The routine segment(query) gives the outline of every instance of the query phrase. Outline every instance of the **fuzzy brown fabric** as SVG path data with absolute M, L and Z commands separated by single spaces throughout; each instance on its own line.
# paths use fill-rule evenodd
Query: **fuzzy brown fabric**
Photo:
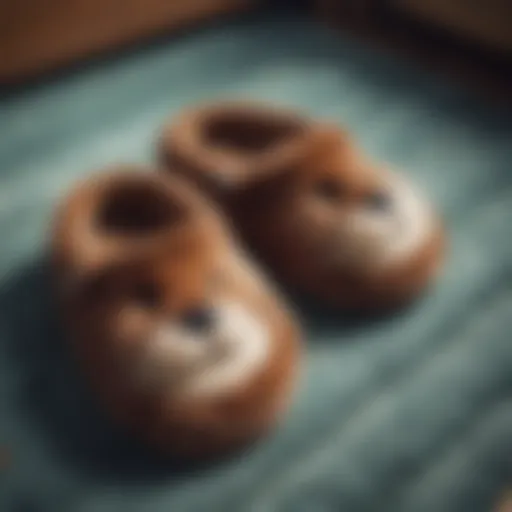
M 192 179 L 200 186 L 206 188 L 209 193 L 218 196 L 252 186 L 254 182 L 272 176 L 287 163 L 293 164 L 303 152 L 311 133 L 311 126 L 307 119 L 291 110 L 275 109 L 270 106 L 253 103 L 232 102 L 216 105 L 208 105 L 185 111 L 176 121 L 168 124 L 164 129 L 160 140 L 159 151 L 163 163 L 177 171 L 184 170 L 188 179 Z
M 160 451 L 196 458 L 217 456 L 243 446 L 260 436 L 275 424 L 289 400 L 299 355 L 299 333 L 292 316 L 277 294 L 238 248 L 220 215 L 194 190 L 177 178 L 167 178 L 161 173 L 150 174 L 135 169 L 108 171 L 77 186 L 66 198 L 57 213 L 52 248 L 58 295 L 67 327 L 79 360 L 88 378 L 110 415 Z M 213 286 L 235 298 L 268 320 L 271 332 L 270 356 L 265 366 L 239 388 L 215 398 L 185 398 L 168 387 L 144 388 L 136 385 L 128 378 L 130 361 L 137 359 L 139 350 L 152 326 L 178 316 L 204 299 Z
M 185 112 L 165 129 L 160 141 L 160 153 L 168 168 L 185 175 L 210 193 L 231 217 L 248 246 L 290 287 L 314 296 L 342 309 L 360 310 L 392 308 L 410 301 L 428 285 L 437 271 L 444 247 L 444 238 L 441 224 L 437 219 L 428 240 L 404 262 L 376 269 L 369 266 L 357 269 L 339 265 L 335 268 L 328 267 L 322 259 L 332 238 L 330 230 L 336 219 L 348 215 L 376 191 L 381 174 L 377 165 L 367 162 L 364 154 L 346 133 L 326 123 L 312 121 L 297 113 L 258 104 L 229 103 L 202 107 Z M 330 211 L 321 212 L 320 206 L 306 214 L 306 202 L 313 193 L 323 197 L 333 205 Z

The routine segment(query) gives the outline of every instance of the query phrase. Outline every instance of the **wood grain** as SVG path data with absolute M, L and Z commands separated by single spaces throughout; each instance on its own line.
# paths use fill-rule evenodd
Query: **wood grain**
M 51 69 L 73 61 L 77 59 L 134 41 L 168 29 L 174 29 L 218 15 L 248 8 L 254 1 L 250 0 L 46 0 L 7 0 L 0 3 L 0 83 L 8 82 Z

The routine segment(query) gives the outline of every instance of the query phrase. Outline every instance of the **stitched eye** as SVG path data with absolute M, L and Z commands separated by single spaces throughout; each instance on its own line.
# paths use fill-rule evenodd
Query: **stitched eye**
M 365 203 L 366 207 L 376 212 L 380 212 L 385 213 L 391 210 L 392 206 L 392 200 L 391 196 L 387 193 L 383 191 L 377 191 L 368 195 L 365 199 Z
M 182 317 L 182 322 L 185 327 L 196 332 L 201 333 L 208 332 L 213 328 L 216 318 L 214 309 L 207 306 L 199 306 L 186 311 Z
M 334 180 L 326 178 L 327 179 L 320 180 L 315 183 L 313 189 L 316 196 L 322 199 L 329 201 L 335 201 L 341 199 L 342 195 L 342 188 L 340 184 Z
M 133 291 L 133 298 L 138 305 L 145 308 L 150 309 L 154 309 L 158 307 L 161 303 L 161 295 L 159 290 L 156 284 L 150 281 L 142 282 L 138 283 Z

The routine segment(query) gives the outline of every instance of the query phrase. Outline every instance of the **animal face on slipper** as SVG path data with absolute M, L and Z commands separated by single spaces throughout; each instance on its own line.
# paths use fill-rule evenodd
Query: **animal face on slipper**
M 370 160 L 347 136 L 335 129 L 323 128 L 314 135 L 304 153 L 278 171 L 274 175 L 240 194 L 233 207 L 234 217 L 240 220 L 240 229 L 254 248 L 279 274 L 294 285 L 326 295 L 335 301 L 344 296 L 343 302 L 349 304 L 358 295 L 357 301 L 379 302 L 383 297 L 393 303 L 393 293 L 406 295 L 420 289 L 428 280 L 439 255 L 440 226 L 430 206 L 407 180 Z
M 168 257 L 154 258 L 150 264 L 130 264 L 107 273 L 93 284 L 91 299 L 96 303 L 95 309 L 103 324 L 102 329 L 114 357 L 125 369 L 129 380 L 145 389 L 175 393 L 182 397 L 208 398 L 235 390 L 253 377 L 266 364 L 270 351 L 271 327 L 266 316 L 262 314 L 252 291 L 244 288 L 237 276 L 236 264 L 231 264 L 232 257 L 221 252 L 213 253 L 194 258 L 194 254 L 184 254 L 181 258 L 174 255 L 170 264 Z
M 52 250 L 57 292 L 72 342 L 93 386 L 111 415 L 146 441 L 164 451 L 190 457 L 209 457 L 231 451 L 256 439 L 276 423 L 290 396 L 299 354 L 299 336 L 294 319 L 283 302 L 236 242 L 225 220 L 205 197 L 178 177 L 141 172 L 111 172 L 83 183 L 67 197 L 56 217 Z
M 298 171 L 289 175 L 288 187 L 282 207 L 286 212 L 287 227 L 307 249 L 311 257 L 318 258 L 328 266 L 347 268 L 357 272 L 372 272 L 403 263 L 412 256 L 428 241 L 434 227 L 433 215 L 428 205 L 407 181 L 370 161 L 349 141 L 336 135 L 326 136 L 313 155 L 300 165 Z

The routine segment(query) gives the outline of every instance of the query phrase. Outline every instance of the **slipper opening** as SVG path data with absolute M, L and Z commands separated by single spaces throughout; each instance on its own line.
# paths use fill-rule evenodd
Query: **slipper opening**
M 110 235 L 118 235 L 132 237 L 140 237 L 155 234 L 168 229 L 182 220 L 184 213 L 183 209 L 173 201 L 166 192 L 153 183 L 135 180 L 114 184 L 105 194 L 96 219 L 96 226 L 104 232 Z
M 301 124 L 294 119 L 279 118 L 252 112 L 224 112 L 211 116 L 203 126 L 203 140 L 209 145 L 221 149 L 243 155 L 253 155 L 258 153 L 270 151 L 301 134 L 303 128 Z

